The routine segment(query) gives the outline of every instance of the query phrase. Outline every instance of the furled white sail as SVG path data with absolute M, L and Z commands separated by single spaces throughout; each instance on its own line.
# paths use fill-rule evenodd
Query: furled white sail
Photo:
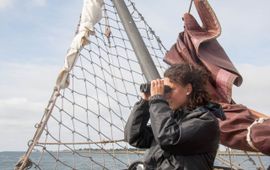
M 79 52 L 83 46 L 87 44 L 89 42 L 88 38 L 89 34 L 94 34 L 94 25 L 99 22 L 102 17 L 102 10 L 103 0 L 84 0 L 83 8 L 82 11 L 81 18 L 77 34 L 74 37 L 66 56 L 65 60 L 65 64 L 58 76 L 56 84 L 57 84 L 58 88 L 62 89 L 68 87 L 69 83 L 69 79 L 68 76 L 69 72 L 72 68 L 78 56 Z

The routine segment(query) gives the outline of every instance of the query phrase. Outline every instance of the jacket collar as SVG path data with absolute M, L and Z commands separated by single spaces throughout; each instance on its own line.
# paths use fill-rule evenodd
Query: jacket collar
M 186 117 L 191 117 L 198 116 L 204 113 L 209 111 L 218 118 L 225 121 L 226 117 L 221 106 L 222 105 L 220 105 L 216 103 L 209 102 L 207 105 L 199 106 L 193 110 L 191 110 L 186 107 L 181 108 L 174 111 L 173 117 L 182 119 Z

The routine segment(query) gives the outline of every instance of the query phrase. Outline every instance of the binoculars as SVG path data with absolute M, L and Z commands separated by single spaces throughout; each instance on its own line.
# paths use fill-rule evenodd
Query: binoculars
M 151 86 L 151 84 L 149 83 L 143 83 L 145 84 L 141 84 L 140 87 L 140 92 L 148 94 L 150 94 Z M 172 89 L 170 89 L 172 88 L 166 85 L 164 85 L 164 92 L 165 94 L 171 92 Z

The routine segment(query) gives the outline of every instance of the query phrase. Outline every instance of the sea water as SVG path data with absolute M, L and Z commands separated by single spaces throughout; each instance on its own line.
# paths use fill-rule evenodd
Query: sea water
M 142 158 L 142 155 L 132 154 L 124 154 L 122 153 L 118 154 L 114 154 L 115 158 L 113 159 L 110 155 L 104 154 L 90 154 L 92 155 L 91 159 L 87 158 L 79 157 L 79 158 L 75 156 L 70 153 L 64 152 L 58 154 L 58 156 L 56 152 L 52 154 L 56 157 L 61 157 L 61 163 L 56 161 L 52 156 L 47 153 L 42 156 L 42 161 L 39 165 L 40 168 L 46 170 L 56 169 L 61 170 L 65 170 L 72 169 L 69 167 L 74 167 L 79 170 L 100 169 L 104 169 L 101 167 L 104 165 L 110 169 L 119 170 L 128 168 L 125 165 L 131 163 Z M 20 158 L 25 152 L 0 152 L 0 170 L 13 170 L 15 165 Z M 259 167 L 260 165 L 260 160 L 255 156 L 251 156 L 252 160 L 245 156 L 234 156 L 230 158 L 232 163 L 241 165 L 245 170 L 256 170 L 256 166 Z M 265 168 L 269 167 L 270 163 L 270 156 L 260 156 L 261 160 Z M 40 157 L 41 153 L 37 152 L 33 152 L 31 155 L 31 159 L 37 162 Z M 215 164 L 221 166 L 219 165 L 223 165 L 218 161 L 216 161 Z M 37 169 L 39 168 L 34 168 L 34 164 L 31 169 Z M 223 158 L 229 160 L 225 155 Z M 92 162 L 97 162 L 100 166 Z M 83 157 L 84 153 L 80 153 Z M 66 165 L 62 165 L 63 162 Z M 86 157 L 87 154 L 85 153 Z
M 74 168 L 80 170 L 99 169 L 103 169 L 103 165 L 104 166 L 110 169 L 120 170 L 123 169 L 127 169 L 127 165 L 137 160 L 141 159 L 142 155 L 132 154 L 126 154 L 122 153 L 118 154 L 113 154 L 114 158 L 111 155 L 98 153 L 91 153 L 91 157 L 90 159 L 87 152 L 80 152 L 76 153 L 81 155 L 79 156 L 75 156 L 70 152 L 61 152 L 59 153 L 55 152 L 46 153 L 42 154 L 42 162 L 38 164 L 41 169 L 48 170 L 52 169 L 65 170 L 72 169 L 73 166 Z M 16 164 L 20 158 L 25 152 L 0 152 L 0 170 L 13 170 Z M 41 152 L 33 152 L 30 157 L 33 162 L 37 163 L 41 157 Z M 34 168 L 35 166 L 34 164 L 31 169 L 38 169 L 40 168 Z M 55 161 L 58 157 L 60 161 Z

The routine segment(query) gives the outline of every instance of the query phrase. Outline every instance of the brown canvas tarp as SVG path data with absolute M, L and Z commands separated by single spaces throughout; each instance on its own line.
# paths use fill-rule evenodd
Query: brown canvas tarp
M 206 0 L 195 0 L 194 3 L 203 25 L 202 28 L 192 15 L 188 13 L 184 14 L 183 21 L 184 19 L 184 31 L 180 33 L 176 43 L 171 48 L 167 53 L 164 59 L 164 61 L 170 65 L 180 63 L 189 63 L 195 66 L 203 66 L 210 72 L 211 78 L 207 84 L 207 88 L 213 101 L 220 103 L 223 107 L 227 119 L 224 121 L 220 121 L 221 135 L 221 144 L 236 149 L 251 151 L 259 151 L 266 154 L 270 154 L 270 120 L 264 119 L 260 122 L 256 123 L 255 120 L 262 116 L 267 117 L 244 106 L 239 104 L 235 104 L 232 98 L 232 85 L 240 86 L 242 82 L 242 78 L 241 76 L 221 46 L 216 39 L 221 33 L 221 28 L 217 18 L 214 12 Z

